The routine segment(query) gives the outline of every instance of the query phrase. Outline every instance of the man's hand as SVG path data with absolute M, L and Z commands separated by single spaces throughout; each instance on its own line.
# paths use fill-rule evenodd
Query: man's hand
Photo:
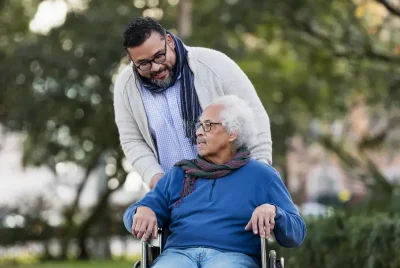
M 158 173 L 152 177 L 149 185 L 149 188 L 152 189 L 156 186 L 157 182 L 165 175 L 162 173 Z
M 157 237 L 158 230 L 157 219 L 155 214 L 150 208 L 143 206 L 139 206 L 141 207 L 138 207 L 135 214 L 133 218 L 132 233 L 133 235 L 139 239 L 143 239 L 145 242 L 149 238 L 152 233 L 155 240 Z
M 260 234 L 261 238 L 262 237 L 270 238 L 270 233 L 273 229 L 275 224 L 276 208 L 274 205 L 267 204 L 263 204 L 256 208 L 253 213 L 251 218 L 247 225 L 246 224 L 245 230 L 250 231 L 248 230 L 253 230 L 254 234 Z

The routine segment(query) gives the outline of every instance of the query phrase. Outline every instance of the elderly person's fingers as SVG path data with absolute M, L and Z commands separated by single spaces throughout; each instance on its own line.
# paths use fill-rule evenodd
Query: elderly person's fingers
M 156 223 L 153 228 L 153 233 L 152 231 L 153 235 L 153 238 L 156 239 L 158 234 L 158 225 L 156 220 Z
M 275 223 L 275 219 L 274 218 L 276 217 L 271 217 L 269 223 L 270 223 L 270 227 L 271 231 L 274 229 Z
M 252 227 L 251 220 L 250 220 L 245 227 L 245 230 L 248 231 L 252 229 Z
M 264 225 L 268 223 L 266 220 L 269 220 L 262 217 L 258 217 L 258 232 L 260 236 L 261 237 L 265 237 L 266 234 L 265 231 Z
M 275 219 L 274 221 L 275 215 L 273 212 L 268 212 L 265 217 L 264 227 L 265 233 L 267 238 L 269 238 L 271 233 L 274 228 L 275 224 Z
M 251 221 L 253 232 L 254 234 L 258 234 L 259 233 L 258 228 L 258 219 L 257 215 L 253 215 Z
M 270 233 L 273 229 L 275 225 L 275 220 L 274 220 L 276 213 L 276 207 L 273 205 L 267 204 L 265 204 L 258 206 L 254 211 L 250 220 L 244 229 L 248 231 L 252 229 L 255 235 L 259 234 L 261 237 L 265 237 L 269 238 L 270 237 Z
M 157 224 L 156 219 L 152 219 L 147 222 L 147 224 L 146 229 L 142 238 L 143 241 L 147 241 L 153 232 L 153 238 L 154 236 L 154 228 L 155 228 Z
M 139 206 L 136 210 L 135 216 L 133 217 L 134 223 L 133 229 L 132 231 L 135 236 L 140 239 L 145 235 L 144 239 L 147 240 L 150 236 L 153 231 L 154 226 L 157 224 L 157 219 L 155 213 L 149 207 L 143 206 Z
M 265 222 L 264 229 L 263 227 L 265 235 L 264 237 L 269 238 L 270 236 L 271 229 L 271 225 L 267 222 Z
M 253 230 L 254 235 L 255 234 L 258 234 L 258 218 L 257 214 L 253 213 L 253 214 L 250 220 L 245 227 L 245 230 L 250 231 L 248 230 Z
M 134 217 L 133 222 L 132 229 L 132 233 L 134 237 L 137 237 L 137 233 L 138 234 L 141 223 L 141 220 L 136 218 L 137 217 Z
M 148 223 L 147 221 L 142 221 L 140 227 L 138 228 L 137 237 L 138 239 L 142 239 L 142 238 L 145 233 L 147 229 Z

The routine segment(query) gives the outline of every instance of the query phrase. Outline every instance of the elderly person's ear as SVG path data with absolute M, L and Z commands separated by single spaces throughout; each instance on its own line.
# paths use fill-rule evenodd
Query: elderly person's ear
M 232 142 L 236 140 L 238 136 L 238 132 L 236 131 L 234 131 L 230 133 L 229 136 L 229 141 Z

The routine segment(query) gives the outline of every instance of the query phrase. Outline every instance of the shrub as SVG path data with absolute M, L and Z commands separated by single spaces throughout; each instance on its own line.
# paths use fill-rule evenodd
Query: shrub
M 307 224 L 307 235 L 305 240 L 299 248 L 295 249 L 280 249 L 280 254 L 285 257 L 285 261 L 288 267 L 328 268 L 347 267 L 363 267 L 367 268 L 371 267 L 388 268 L 400 267 L 400 254 L 398 254 L 400 249 L 400 216 L 392 216 L 383 214 L 379 214 L 372 216 L 351 215 L 344 213 L 339 213 L 330 217 L 310 219 L 306 220 Z

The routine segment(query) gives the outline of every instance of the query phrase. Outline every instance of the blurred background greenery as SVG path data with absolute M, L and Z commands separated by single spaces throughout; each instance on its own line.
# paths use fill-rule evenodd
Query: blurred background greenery
M 132 0 L 128 1 L 60 0 L 0 0 L 0 267 L 59 267 L 130 267 L 140 250 L 140 244 L 123 229 L 122 214 L 125 208 L 146 192 L 138 175 L 127 162 L 120 148 L 113 112 L 113 86 L 117 74 L 128 62 L 122 46 L 122 33 L 131 19 L 140 16 L 152 16 L 159 20 L 166 28 L 179 35 L 188 45 L 209 47 L 224 52 L 238 63 L 252 81 L 270 117 L 273 143 L 273 160 L 295 201 L 308 223 L 308 236 L 300 249 L 287 250 L 279 249 L 289 267 L 400 267 L 400 206 L 400 67 L 400 0 L 283 0 L 279 1 L 239 0 Z M 97 260 L 76 263 L 75 260 Z

